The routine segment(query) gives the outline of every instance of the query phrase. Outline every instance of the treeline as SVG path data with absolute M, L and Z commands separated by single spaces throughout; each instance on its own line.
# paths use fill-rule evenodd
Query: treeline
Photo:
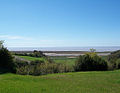
M 75 71 L 102 71 L 111 70 L 115 70 L 120 69 L 120 50 L 117 51 L 113 52 L 109 55 L 105 57 L 107 58 L 105 59 L 104 59 L 96 54 L 95 52 L 88 53 L 82 56 L 79 56 L 78 60 L 75 62 L 75 68 L 74 66 Z
M 5 49 L 3 45 L 0 45 L 0 73 L 5 72 L 10 72 L 18 74 L 27 75 L 43 75 L 53 73 L 60 73 L 69 72 L 86 71 L 104 71 L 111 70 L 120 69 L 120 50 L 112 53 L 108 56 L 106 60 L 96 54 L 95 51 L 89 52 L 91 53 L 86 53 L 85 55 L 79 56 L 76 62 L 75 61 L 75 65 L 72 66 L 61 63 L 56 63 L 48 57 L 44 55 L 41 51 L 36 51 L 36 49 L 33 53 L 29 54 L 18 54 L 21 55 L 30 56 L 32 55 L 34 57 L 43 57 L 47 60 L 41 61 L 37 60 L 35 61 L 27 62 L 19 59 L 15 59 L 11 53 L 11 51 L 10 53 L 6 47 Z M 0 44 L 2 44 L 1 42 Z M 18 55 L 17 53 L 16 55 Z
M 40 51 L 34 50 L 33 53 L 13 53 L 16 55 L 21 56 L 25 56 L 38 57 L 46 57 L 46 55 L 44 55 L 42 51 Z

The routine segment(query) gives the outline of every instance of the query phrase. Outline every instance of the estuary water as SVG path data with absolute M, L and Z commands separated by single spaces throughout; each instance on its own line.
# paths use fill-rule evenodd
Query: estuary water
M 94 46 L 90 46 L 90 47 L 9 47 L 7 48 L 11 51 L 31 51 L 35 50 L 44 51 L 90 51 L 91 48 L 97 49 L 96 50 L 97 52 L 101 52 L 112 51 L 120 50 L 120 46 L 107 46 L 103 47 L 99 46 L 101 47 L 97 46 L 98 47 Z

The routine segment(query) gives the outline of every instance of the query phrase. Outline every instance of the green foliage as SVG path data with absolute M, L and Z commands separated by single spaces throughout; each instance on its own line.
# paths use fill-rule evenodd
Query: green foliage
M 117 59 L 116 64 L 116 68 L 119 69 L 120 69 L 120 59 Z
M 120 58 L 120 50 L 114 52 L 112 52 L 110 56 L 109 54 L 108 60 L 110 61 L 114 60 L 114 61 Z
M 8 50 L 9 49 L 7 49 L 3 47 L 0 49 L 0 68 L 6 69 L 11 72 L 12 70 L 12 73 L 15 69 L 14 70 L 15 66 L 13 60 L 13 58 L 11 54 Z
M 33 53 L 34 57 L 45 57 L 45 56 L 42 51 L 33 50 L 35 51 Z
M 34 50 L 33 53 L 15 53 L 15 55 L 22 56 L 27 56 L 40 58 L 41 57 L 46 57 L 42 51 L 40 51 Z
M 120 50 L 114 52 L 112 52 L 111 55 L 108 56 L 109 64 L 111 64 L 111 68 L 114 69 L 120 69 Z
M 92 48 L 90 50 L 91 52 L 95 52 L 97 50 Z
M 107 70 L 108 66 L 106 61 L 100 57 L 98 56 L 94 53 L 89 53 L 82 56 L 79 56 L 79 57 L 75 64 L 75 71 L 102 71 Z
M 0 43 L 0 48 L 4 47 L 3 46 L 4 41 L 1 40 Z
M 39 75 L 43 75 L 53 73 L 58 73 L 69 72 L 73 71 L 72 67 L 69 67 L 68 65 L 57 63 L 53 63 L 55 62 L 51 63 L 47 62 L 38 60 L 34 61 L 33 61 L 29 63 L 24 62 L 20 61 L 22 62 L 16 62 L 17 64 L 17 72 L 15 73 L 25 75 L 29 74 L 30 75 L 35 75 L 35 76 Z

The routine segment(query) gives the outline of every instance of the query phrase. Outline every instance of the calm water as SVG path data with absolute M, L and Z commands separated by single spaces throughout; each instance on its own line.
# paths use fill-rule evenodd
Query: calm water
M 92 48 L 96 49 L 97 52 L 112 51 L 120 50 L 120 46 L 116 46 L 118 47 L 9 47 L 8 49 L 11 51 L 31 51 L 35 50 L 48 51 L 88 51 Z

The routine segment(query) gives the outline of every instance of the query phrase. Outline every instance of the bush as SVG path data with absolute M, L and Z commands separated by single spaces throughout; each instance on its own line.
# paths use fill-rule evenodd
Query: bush
M 100 57 L 98 56 L 94 53 L 88 53 L 90 54 L 86 54 L 82 56 L 79 56 L 79 57 L 75 64 L 75 71 L 102 71 L 107 70 L 108 67 L 107 62 Z
M 28 70 L 29 66 L 28 68 L 29 64 L 29 63 L 25 61 L 19 59 L 15 59 L 14 62 L 15 62 L 16 72 L 17 74 L 26 75 L 28 74 Z
M 115 64 L 110 64 L 112 63 L 108 62 L 108 70 L 114 70 L 116 66 Z
M 120 50 L 113 52 L 109 55 L 108 59 L 109 61 L 114 60 L 114 61 L 120 58 Z
M 46 57 L 46 55 L 43 55 L 45 54 L 41 51 L 34 50 L 33 53 L 15 53 L 15 55 L 24 56 L 25 56 L 38 57 Z
M 19 62 L 21 61 L 17 62 L 17 67 L 16 71 L 18 72 L 16 72 L 17 74 L 28 75 L 28 74 L 31 75 L 35 75 L 35 76 L 48 74 L 53 73 L 60 73 L 67 72 L 71 72 L 74 70 L 72 68 L 67 65 L 58 63 L 52 63 L 41 61 L 37 60 L 39 61 L 33 61 L 30 63 Z
M 15 70 L 15 66 L 13 60 L 13 58 L 11 54 L 7 49 L 7 48 L 2 47 L 1 49 L 0 47 L 0 68 L 7 69 L 7 71 L 12 72 L 16 71 Z
M 120 59 L 117 59 L 116 64 L 116 68 L 119 69 L 120 69 Z
M 109 65 L 110 64 L 112 68 L 113 69 L 120 69 L 120 50 L 113 52 L 108 56 Z

